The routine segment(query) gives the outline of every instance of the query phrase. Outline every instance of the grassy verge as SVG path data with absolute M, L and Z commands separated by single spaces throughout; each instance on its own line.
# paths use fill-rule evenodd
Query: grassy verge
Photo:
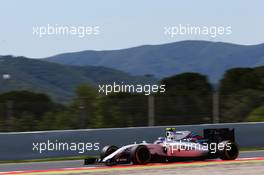
M 244 148 L 240 148 L 240 151 L 253 151 L 264 150 L 264 147 L 248 147 Z
M 74 156 L 70 157 L 64 157 L 48 158 L 40 159 L 24 160 L 16 160 L 4 161 L 0 161 L 0 164 L 9 163 L 23 163 L 38 162 L 56 161 L 72 160 L 84 160 L 86 158 L 96 158 L 96 156 Z

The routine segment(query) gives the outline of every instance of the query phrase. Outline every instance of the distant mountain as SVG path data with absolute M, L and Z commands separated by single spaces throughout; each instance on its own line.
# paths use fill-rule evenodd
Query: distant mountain
M 264 65 L 264 44 L 256 45 L 239 45 L 219 42 L 197 41 L 182 41 L 173 43 L 158 45 L 148 45 L 119 50 L 99 51 L 86 51 L 62 54 L 46 58 L 49 61 L 63 64 L 85 66 L 83 65 L 103 66 L 120 70 L 136 75 L 154 74 L 158 78 L 162 78 L 168 76 L 184 72 L 196 72 L 208 75 L 212 83 L 217 83 L 227 69 L 238 67 L 253 67 L 261 65 Z
M 37 59 L 30 59 L 22 57 L 2 56 L 0 58 L 0 92 L 3 92 L 11 90 L 31 90 L 39 92 L 44 92 L 52 96 L 56 100 L 60 102 L 65 102 L 69 100 L 73 97 L 76 86 L 86 83 L 90 83 L 96 85 L 100 83 L 104 83 L 121 82 L 134 84 L 139 83 L 153 83 L 157 81 L 153 78 L 149 77 L 137 76 L 133 76 L 118 70 L 115 70 L 110 68 L 91 66 L 84 66 L 86 67 L 64 65 L 45 61 Z

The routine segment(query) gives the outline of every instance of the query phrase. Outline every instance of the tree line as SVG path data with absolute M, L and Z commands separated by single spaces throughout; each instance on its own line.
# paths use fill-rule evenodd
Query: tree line
M 46 94 L 27 91 L 12 91 L 0 94 L 0 131 L 22 131 L 45 130 L 92 128 L 117 127 L 146 126 L 148 123 L 148 96 L 143 94 L 115 93 L 105 96 L 99 94 L 96 88 L 88 84 L 77 86 L 75 96 L 69 104 L 60 104 L 54 101 Z M 160 83 L 165 85 L 166 89 L 166 93 L 158 93 L 154 95 L 155 125 L 195 124 L 212 122 L 213 94 L 217 90 L 219 94 L 220 123 L 221 122 L 264 121 L 264 67 L 259 67 L 255 68 L 236 68 L 227 71 L 217 87 L 211 85 L 206 76 L 196 73 L 183 73 L 162 79 Z

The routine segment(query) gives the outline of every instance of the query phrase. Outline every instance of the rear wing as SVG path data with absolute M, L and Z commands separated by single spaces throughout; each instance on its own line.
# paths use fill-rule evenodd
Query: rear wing
M 229 140 L 235 142 L 235 129 L 233 128 L 234 129 L 224 128 L 221 128 L 217 129 L 204 129 L 203 131 L 205 140 L 206 139 L 208 139 L 209 142 L 214 142 L 218 143 L 225 140 Z

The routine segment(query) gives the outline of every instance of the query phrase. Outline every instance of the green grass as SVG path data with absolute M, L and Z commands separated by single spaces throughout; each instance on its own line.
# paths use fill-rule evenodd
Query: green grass
M 96 158 L 96 156 L 74 156 L 70 157 L 64 157 L 48 158 L 40 159 L 24 160 L 16 160 L 0 161 L 0 164 L 9 163 L 23 163 L 36 162 L 40 162 L 55 161 L 71 160 L 83 160 L 87 158 Z
M 240 151 L 251 151 L 264 150 L 264 147 L 248 147 L 244 148 L 240 148 Z

